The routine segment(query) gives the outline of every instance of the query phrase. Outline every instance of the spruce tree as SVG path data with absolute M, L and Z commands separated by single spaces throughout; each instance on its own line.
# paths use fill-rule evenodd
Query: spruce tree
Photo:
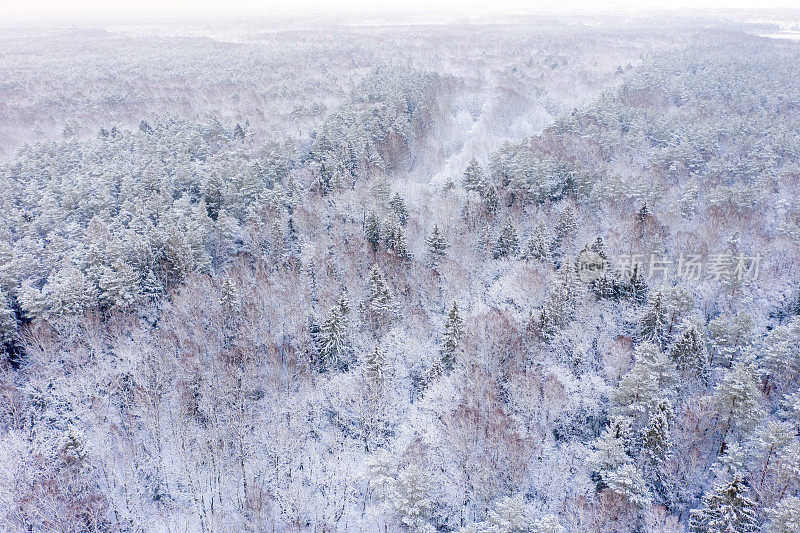
M 708 358 L 705 345 L 695 325 L 691 324 L 675 339 L 670 351 L 671 355 L 677 366 L 679 378 L 683 384 L 705 384 L 708 376 Z
M 658 291 L 652 298 L 640 324 L 639 335 L 642 340 L 648 341 L 657 345 L 662 349 L 666 347 L 670 334 L 668 312 L 664 303 L 662 291 Z
M 663 399 L 651 413 L 647 424 L 640 432 L 641 449 L 644 462 L 644 474 L 654 491 L 665 501 L 668 497 L 669 491 L 665 481 L 665 465 L 672 455 L 673 444 L 670 434 L 670 422 L 675 417 L 668 399 Z
M 496 502 L 493 509 L 489 510 L 487 524 L 485 531 L 493 533 L 520 533 L 530 531 L 531 525 L 531 521 L 525 506 L 524 498 L 522 494 L 518 494 L 513 497 L 505 497 Z
M 374 350 L 368 353 L 366 357 L 365 373 L 369 383 L 375 393 L 380 394 L 384 384 L 386 369 L 386 360 L 384 355 L 376 344 Z
M 17 321 L 16 314 L 8 298 L 2 290 L 0 290 L 0 348 L 9 345 L 12 341 L 16 333 L 17 325 Z
M 739 473 L 735 473 L 730 481 L 716 485 L 710 493 L 705 496 L 701 508 L 691 511 L 691 519 L 690 523 L 692 531 L 699 533 L 749 533 L 758 531 L 758 522 L 756 514 L 756 505 L 747 495 L 747 488 L 743 479 Z
M 633 463 L 633 459 L 628 453 L 628 442 L 630 438 L 630 422 L 622 417 L 616 417 L 593 445 L 594 451 L 590 457 L 590 463 L 593 469 L 593 476 L 598 481 L 599 487 L 607 487 L 618 494 L 625 496 L 633 505 L 644 506 L 650 501 L 650 495 L 645 482 Z
M 335 305 L 330 310 L 328 316 L 319 328 L 318 341 L 318 352 L 317 367 L 319 371 L 340 370 L 346 370 L 348 366 L 347 355 L 349 344 L 347 333 L 346 317 L 341 305 Z
M 429 264 L 432 268 L 435 268 L 446 254 L 446 250 L 448 246 L 437 225 L 435 225 L 433 231 L 426 239 L 426 244 L 428 248 Z
M 498 211 L 499 207 L 499 199 L 498 195 L 497 190 L 493 184 L 491 184 L 484 188 L 482 197 L 483 201 L 484 207 L 489 214 L 494 215 Z
M 460 316 L 457 304 L 454 302 L 446 320 L 441 350 L 441 359 L 443 367 L 447 371 L 452 370 L 456 361 L 456 352 L 458 347 L 458 343 L 463 334 L 463 322 Z
M 401 260 L 409 260 L 411 257 L 406 245 L 406 241 L 403 232 L 402 226 L 397 216 L 393 212 L 384 226 L 384 240 L 387 250 Z
M 468 191 L 475 191 L 479 192 L 483 191 L 487 184 L 483 169 L 475 158 L 473 158 L 465 169 L 462 182 L 464 188 Z
M 532 235 L 525 246 L 523 254 L 523 259 L 528 260 L 540 261 L 546 259 L 548 252 L 546 232 L 544 225 L 540 223 L 534 230 Z
M 516 256 L 519 251 L 519 244 L 516 230 L 510 218 L 506 220 L 494 248 L 494 258 L 501 258 Z
M 389 207 L 391 211 L 395 214 L 401 226 L 405 226 L 408 218 L 408 212 L 405 203 L 399 193 L 396 193 L 389 203 Z
M 748 358 L 736 362 L 716 386 L 712 396 L 721 433 L 721 440 L 720 453 L 725 452 L 726 439 L 731 430 L 737 429 L 747 431 L 764 417 L 764 410 L 760 404 L 761 396 L 758 373 L 756 363 Z
M 420 467 L 412 464 L 408 466 L 399 473 L 395 485 L 393 500 L 394 506 L 402 524 L 413 530 L 419 530 L 425 523 L 433 504 L 430 492 L 430 482 L 427 476 Z
M 365 238 L 370 247 L 373 252 L 377 251 L 381 241 L 381 228 L 376 214 L 371 210 L 364 223 L 364 232 Z
M 394 310 L 393 299 L 385 280 L 383 274 L 376 264 L 372 270 L 369 279 L 366 298 L 363 304 L 364 313 L 367 320 L 374 330 L 378 330 L 387 325 L 394 316 Z

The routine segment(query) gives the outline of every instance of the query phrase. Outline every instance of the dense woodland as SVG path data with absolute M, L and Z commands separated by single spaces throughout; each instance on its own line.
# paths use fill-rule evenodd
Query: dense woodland
M 1 35 L 0 132 L 0 315 L 0 525 L 8 531 L 170 531 L 715 532 L 800 532 L 800 43 L 756 36 L 769 25 L 707 18 L 613 20 L 600 18 L 483 25 L 337 26 L 309 29 L 115 27 Z M 588 254 L 606 267 L 587 280 L 580 260 Z

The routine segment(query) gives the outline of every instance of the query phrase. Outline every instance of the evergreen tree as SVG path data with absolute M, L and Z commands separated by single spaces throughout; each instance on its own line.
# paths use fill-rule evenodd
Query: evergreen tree
M 567 529 L 563 526 L 561 524 L 557 516 L 551 514 L 547 514 L 534 521 L 532 529 L 532 533 L 567 533 Z
M 388 324 L 394 316 L 393 298 L 385 281 L 383 273 L 376 264 L 372 270 L 370 275 L 366 299 L 363 305 L 365 316 L 372 328 L 376 330 L 380 329 Z
M 549 341 L 556 335 L 559 329 L 564 327 L 573 319 L 578 306 L 578 298 L 580 294 L 580 282 L 571 261 L 564 262 L 559 271 L 559 280 L 548 296 L 539 316 L 539 326 L 540 332 L 544 339 Z
M 365 221 L 364 228 L 365 239 L 369 244 L 373 252 L 376 252 L 380 244 L 381 238 L 381 228 L 376 214 L 372 210 L 368 215 Z
M 650 495 L 644 480 L 636 468 L 631 457 L 627 452 L 630 427 L 630 422 L 623 418 L 618 417 L 613 420 L 600 437 L 594 444 L 594 451 L 590 458 L 590 463 L 593 469 L 593 477 L 598 481 L 598 487 L 607 487 L 618 494 L 625 496 L 633 505 L 644 506 L 650 501 Z
M 406 241 L 403 232 L 402 226 L 396 215 L 393 212 L 384 226 L 384 240 L 387 250 L 402 260 L 409 260 L 411 257 L 406 245 Z
M 222 181 L 216 173 L 211 173 L 203 188 L 203 196 L 209 218 L 216 222 L 223 204 L 223 185 Z
M 389 208 L 395 215 L 399 221 L 400 225 L 405 226 L 408 218 L 408 212 L 405 203 L 399 193 L 396 193 L 389 203 Z
M 641 449 L 644 461 L 644 474 L 650 485 L 663 501 L 667 501 L 671 492 L 666 485 L 665 476 L 665 467 L 672 454 L 672 440 L 670 434 L 670 421 L 675 417 L 668 399 L 663 399 L 651 413 L 647 424 L 640 432 Z
M 531 237 L 525 246 L 523 254 L 523 259 L 527 260 L 542 261 L 548 256 L 546 230 L 543 224 L 540 223 L 535 229 Z
M 791 422 L 768 420 L 765 424 L 761 425 L 755 433 L 750 444 L 750 449 L 753 456 L 761 454 L 763 465 L 754 477 L 754 481 L 757 481 L 759 490 L 763 489 L 765 482 L 770 474 L 785 467 L 789 471 L 795 470 L 795 478 L 800 474 L 800 460 L 798 443 L 796 439 L 797 431 Z
M 519 244 L 516 230 L 510 218 L 509 217 L 504 225 L 499 236 L 494 248 L 494 258 L 501 258 L 516 256 L 519 251 Z
M 618 412 L 639 419 L 646 418 L 648 414 L 662 396 L 659 386 L 657 377 L 651 370 L 650 366 L 641 357 L 637 357 L 633 366 L 621 379 L 617 388 L 612 397 Z
M 752 331 L 754 326 L 752 318 L 744 311 L 733 316 L 723 315 L 711 320 L 708 325 L 711 340 L 710 345 L 715 362 L 724 366 L 730 366 L 737 357 L 749 349 L 752 345 Z
M 482 195 L 484 207 L 488 213 L 492 215 L 496 214 L 499 208 L 499 199 L 498 195 L 497 190 L 492 183 L 483 189 L 483 195 Z
M 368 483 L 375 495 L 379 500 L 383 500 L 391 495 L 392 488 L 395 483 L 394 471 L 390 454 L 382 448 L 379 448 L 367 458 L 366 464 L 368 472 Z
M 13 339 L 17 329 L 17 321 L 16 314 L 8 298 L 2 290 L 0 290 L 0 348 L 9 345 Z
M 668 312 L 664 304 L 662 291 L 658 291 L 651 299 L 648 308 L 641 321 L 639 331 L 639 335 L 641 339 L 654 343 L 663 349 L 666 347 L 670 333 Z
M 800 323 L 796 322 L 775 327 L 764 340 L 761 346 L 761 354 L 762 366 L 768 374 L 769 380 L 783 390 L 794 383 L 800 373 Z
M 575 214 L 572 208 L 568 206 L 560 215 L 554 229 L 555 237 L 551 247 L 552 255 L 559 257 L 563 251 L 564 244 L 569 242 L 576 232 L 577 228 L 577 222 Z
M 346 325 L 346 318 L 341 305 L 335 305 L 330 309 L 328 317 L 322 324 L 319 329 L 318 344 L 318 352 L 317 367 L 319 371 L 340 370 L 346 370 L 348 365 L 347 354 L 349 347 Z
M 457 304 L 454 302 L 446 320 L 441 350 L 441 359 L 444 369 L 448 371 L 452 370 L 456 361 L 456 354 L 459 339 L 463 336 L 463 322 L 460 316 Z
M 239 292 L 236 284 L 229 274 L 226 274 L 223 280 L 220 290 L 220 302 L 223 312 L 227 315 L 233 314 L 237 309 L 240 302 L 239 297 Z
M 413 464 L 403 469 L 398 475 L 393 496 L 393 504 L 402 524 L 414 530 L 421 528 L 425 523 L 433 504 L 430 492 L 430 483 L 427 476 L 420 467 Z
M 736 473 L 729 482 L 716 485 L 711 492 L 705 496 L 701 507 L 691 512 L 691 530 L 700 533 L 749 533 L 758 531 L 758 523 L 756 515 L 756 505 L 746 494 L 746 486 L 740 474 Z
M 244 140 L 245 138 L 245 134 L 244 130 L 241 125 L 237 123 L 234 129 L 233 136 L 234 139 L 239 140 Z
M 121 260 L 116 262 L 113 268 L 104 266 L 98 282 L 99 288 L 99 302 L 102 307 L 108 309 L 114 308 L 123 309 L 131 305 L 135 300 L 139 294 L 139 288 L 137 276 L 134 270 L 128 265 Z
M 523 495 L 519 494 L 513 497 L 505 497 L 496 502 L 493 509 L 489 509 L 487 525 L 483 530 L 487 533 L 508 533 L 525 532 L 530 531 L 531 525 L 531 521 L 526 510 Z
M 676 363 L 681 381 L 686 384 L 691 384 L 693 383 L 702 384 L 706 383 L 708 372 L 708 359 L 704 342 L 695 325 L 690 324 L 676 339 L 671 348 L 671 357 Z
M 444 238 L 441 234 L 437 225 L 435 225 L 431 235 L 426 238 L 426 244 L 428 248 L 429 264 L 433 268 L 435 268 L 446 254 L 446 250 L 448 246 Z
M 380 394 L 384 384 L 386 369 L 386 362 L 385 355 L 380 351 L 378 346 L 376 345 L 373 351 L 368 353 L 366 359 L 366 369 L 365 367 L 366 376 L 371 386 L 376 394 Z
M 462 181 L 462 184 L 467 191 L 475 191 L 479 192 L 483 191 L 487 184 L 483 169 L 475 158 L 473 158 L 465 169 Z
M 720 453 L 725 452 L 726 438 L 732 429 L 748 430 L 761 420 L 764 415 L 764 411 L 760 404 L 761 394 L 759 385 L 758 372 L 755 362 L 746 358 L 735 363 L 733 367 L 716 386 L 713 393 L 713 400 L 719 424 L 722 432 Z

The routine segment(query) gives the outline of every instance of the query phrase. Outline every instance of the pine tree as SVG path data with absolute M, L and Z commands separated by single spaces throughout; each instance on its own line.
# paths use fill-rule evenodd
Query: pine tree
M 368 484 L 379 500 L 383 500 L 391 495 L 391 490 L 395 482 L 394 471 L 390 454 L 386 450 L 379 448 L 367 458 L 366 464 L 368 472 Z
M 346 357 L 349 346 L 346 328 L 346 318 L 341 305 L 335 305 L 330 309 L 328 317 L 322 324 L 319 329 L 318 358 L 316 362 L 319 371 L 338 370 L 346 370 L 348 367 Z
M 577 221 L 573 209 L 568 206 L 560 215 L 554 229 L 555 237 L 552 247 L 552 255 L 560 256 L 565 243 L 568 243 L 575 234 L 577 229 Z
M 483 195 L 482 195 L 484 207 L 489 214 L 494 215 L 498 211 L 499 207 L 499 199 L 498 195 L 497 190 L 492 183 L 483 189 Z
M 405 226 L 408 218 L 408 212 L 405 203 L 398 193 L 396 193 L 389 203 L 389 207 L 391 211 L 395 214 L 401 226 Z
M 235 282 L 229 275 L 225 275 L 220 291 L 220 303 L 222 308 L 225 313 L 230 313 L 234 312 L 239 303 L 239 292 Z
M 516 256 L 519 251 L 519 244 L 516 230 L 510 218 L 509 217 L 504 225 L 499 236 L 494 248 L 494 258 L 501 258 Z
M 487 526 L 482 530 L 488 533 L 508 533 L 525 532 L 530 531 L 531 525 L 531 521 L 526 510 L 523 495 L 519 494 L 513 497 L 505 497 L 496 502 L 493 509 L 490 510 L 488 514 Z
M 763 459 L 763 465 L 754 477 L 754 481 L 758 482 L 758 489 L 761 490 L 770 473 L 783 466 L 788 466 L 789 470 L 800 468 L 797 442 L 795 438 L 797 432 L 792 423 L 784 421 L 767 420 L 766 424 L 760 426 L 753 437 L 750 448 L 752 455 L 760 454 Z
M 381 228 L 376 214 L 371 210 L 366 219 L 364 225 L 364 232 L 366 241 L 368 242 L 373 252 L 377 251 L 381 241 Z
M 245 138 L 245 134 L 244 130 L 241 125 L 237 123 L 234 129 L 233 136 L 234 139 L 240 140 L 244 140 Z
M 800 373 L 800 323 L 796 322 L 775 327 L 764 340 L 761 347 L 761 355 L 762 365 L 768 374 L 770 381 L 776 384 L 782 390 L 794 383 Z
M 398 475 L 393 496 L 393 504 L 402 524 L 413 530 L 422 527 L 432 507 L 433 503 L 430 492 L 430 483 L 426 474 L 416 465 L 412 464 L 403 469 Z
M 748 350 L 752 343 L 753 320 L 747 313 L 741 312 L 733 316 L 723 315 L 710 321 L 708 327 L 711 339 L 710 346 L 714 357 L 714 361 L 724 366 L 730 366 L 737 356 Z
M 141 280 L 140 283 L 140 292 L 146 297 L 152 299 L 158 298 L 163 292 L 163 287 L 161 283 L 157 278 L 152 268 L 148 268 L 147 272 Z
M 662 291 L 658 291 L 651 299 L 648 308 L 641 321 L 639 331 L 639 335 L 641 339 L 654 343 L 663 349 L 666 347 L 670 333 L 668 312 L 664 304 Z
M 475 158 L 473 158 L 465 169 L 463 177 L 462 184 L 467 191 L 475 191 L 479 192 L 483 191 L 487 184 L 483 169 Z
M 561 524 L 557 516 L 551 514 L 547 514 L 534 521 L 532 529 L 532 533 L 567 533 L 567 529 L 563 526 Z
M 367 296 L 363 306 L 366 318 L 375 331 L 387 325 L 394 316 L 393 298 L 385 281 L 383 274 L 376 264 L 371 271 L 367 292 Z
M 528 260 L 540 261 L 545 260 L 548 254 L 547 247 L 546 229 L 543 224 L 540 223 L 535 229 L 531 237 L 525 247 L 523 254 L 523 259 Z
M 657 378 L 651 370 L 648 364 L 638 357 L 631 369 L 621 379 L 612 397 L 618 412 L 639 419 L 646 418 L 649 411 L 656 405 L 662 394 L 659 388 Z
M 733 367 L 716 386 L 713 393 L 713 401 L 722 433 L 720 453 L 725 452 L 726 438 L 732 429 L 749 430 L 764 417 L 764 411 L 760 404 L 761 394 L 759 385 L 758 372 L 755 362 L 746 358 L 736 362 Z
M 378 394 L 382 391 L 384 383 L 386 370 L 386 359 L 384 354 L 380 351 L 378 346 L 376 345 L 373 351 L 368 353 L 366 357 L 365 373 L 370 385 L 375 393 Z
M 406 241 L 403 232 L 402 226 L 396 215 L 393 212 L 384 226 L 384 240 L 387 250 L 402 260 L 409 260 L 411 257 L 406 245 Z
M 203 188 L 203 195 L 208 215 L 210 219 L 216 222 L 223 205 L 223 192 L 222 194 L 223 185 L 222 181 L 216 173 L 211 173 Z
M 610 490 L 626 497 L 633 505 L 644 506 L 650 501 L 650 495 L 645 482 L 633 463 L 631 456 L 627 452 L 630 427 L 630 422 L 624 418 L 618 417 L 613 420 L 600 437 L 594 444 L 594 451 L 590 458 L 590 463 L 593 469 L 593 475 L 602 486 L 607 486 Z
M 572 262 L 568 261 L 563 263 L 559 271 L 559 280 L 548 296 L 539 316 L 539 329 L 546 342 L 552 339 L 559 329 L 565 326 L 573 319 L 578 306 L 578 298 L 580 294 L 579 281 Z
M 125 309 L 135 301 L 139 294 L 138 280 L 135 271 L 128 265 L 120 260 L 115 263 L 113 268 L 109 267 L 104 267 L 98 281 L 99 289 L 99 302 L 102 307 L 108 309 L 114 308 Z
M 2 290 L 0 290 L 0 353 L 3 348 L 11 344 L 16 334 L 17 326 L 17 319 L 16 314 L 9 300 Z
M 676 339 L 671 348 L 671 357 L 676 363 L 681 381 L 686 384 L 705 384 L 707 379 L 708 371 L 708 359 L 705 345 L 695 325 L 690 324 Z
M 463 335 L 463 322 L 460 316 L 457 304 L 454 302 L 446 321 L 441 350 L 441 359 L 443 367 L 447 371 L 451 371 L 456 361 L 456 353 L 458 346 L 458 342 Z
M 716 485 L 711 493 L 706 495 L 700 508 L 691 512 L 691 530 L 700 533 L 749 533 L 758 531 L 758 523 L 756 515 L 756 505 L 746 494 L 746 486 L 740 474 L 736 473 L 729 482 Z
M 654 490 L 663 500 L 667 500 L 670 492 L 665 482 L 665 467 L 672 454 L 672 440 L 670 434 L 670 421 L 675 417 L 671 406 L 668 400 L 664 399 L 659 404 L 651 413 L 647 425 L 640 431 L 640 438 L 642 454 L 644 461 L 644 470 L 645 476 Z
M 444 238 L 441 234 L 437 225 L 435 225 L 431 235 L 426 238 L 426 244 L 428 248 L 429 264 L 432 268 L 435 268 L 446 254 L 446 250 L 448 246 Z

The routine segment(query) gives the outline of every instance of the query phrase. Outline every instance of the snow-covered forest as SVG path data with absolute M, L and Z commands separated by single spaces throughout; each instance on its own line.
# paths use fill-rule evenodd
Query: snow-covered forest
M 3 531 L 262 532 L 800 532 L 800 42 L 778 37 L 800 20 L 725 14 L 529 16 L 483 24 L 265 20 L 0 28 L 0 527 Z

